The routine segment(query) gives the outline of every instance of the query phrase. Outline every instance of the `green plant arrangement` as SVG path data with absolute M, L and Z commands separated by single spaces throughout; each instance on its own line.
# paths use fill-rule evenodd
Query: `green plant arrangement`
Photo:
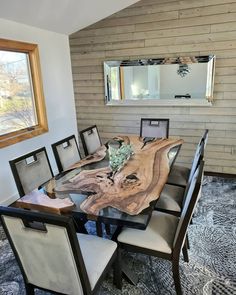
M 126 144 L 122 143 L 122 145 L 118 148 L 117 149 L 111 146 L 110 145 L 108 150 L 109 154 L 109 164 L 112 171 L 112 176 L 114 176 L 116 172 L 118 172 L 125 164 L 134 153 L 133 150 L 132 146 L 130 144 Z

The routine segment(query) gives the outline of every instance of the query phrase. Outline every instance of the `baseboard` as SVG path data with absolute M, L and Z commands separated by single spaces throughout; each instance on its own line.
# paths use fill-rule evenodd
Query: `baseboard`
M 235 178 L 236 180 L 236 174 L 220 173 L 218 172 L 204 171 L 204 175 L 209 176 L 213 176 L 225 178 Z
M 0 205 L 7 206 L 8 206 L 14 202 L 19 198 L 19 195 L 17 194 L 15 194 L 9 197 L 9 198 L 2 201 L 0 201 Z

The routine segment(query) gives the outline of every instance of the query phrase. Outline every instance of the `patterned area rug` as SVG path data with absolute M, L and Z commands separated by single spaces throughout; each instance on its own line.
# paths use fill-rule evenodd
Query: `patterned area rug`
M 193 222 L 188 231 L 190 240 L 189 263 L 185 263 L 181 257 L 180 267 L 181 281 L 184 294 L 189 295 L 224 295 L 236 295 L 236 181 L 231 179 L 227 179 L 212 177 L 205 177 L 202 195 L 195 212 Z M 123 280 L 123 287 L 122 292 L 116 289 L 112 284 L 112 274 L 109 275 L 98 292 L 99 295 L 130 294 L 128 295 L 155 294 L 167 295 L 175 293 L 170 262 L 145 255 L 124 253 L 123 258 L 132 270 L 138 275 L 139 281 L 135 287 Z M 23 280 L 7 240 L 1 226 L 0 228 L 0 295 L 21 295 L 25 294 Z M 88 227 L 91 234 L 95 234 L 95 228 L 91 222 Z M 49 294 L 41 291 L 36 291 L 36 294 L 42 295 Z

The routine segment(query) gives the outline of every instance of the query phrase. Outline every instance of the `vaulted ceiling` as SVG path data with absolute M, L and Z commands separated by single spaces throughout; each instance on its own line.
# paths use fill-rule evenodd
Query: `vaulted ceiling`
M 134 3 L 138 2 L 138 0 L 63 0 L 0 0 L 0 18 L 6 19 L 32 26 L 68 35 L 94 23 Z

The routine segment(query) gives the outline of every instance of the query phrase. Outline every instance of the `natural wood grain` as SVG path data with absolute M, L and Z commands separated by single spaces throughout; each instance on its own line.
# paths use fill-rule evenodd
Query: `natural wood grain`
M 17 200 L 14 205 L 19 208 L 35 210 L 52 213 L 59 214 L 63 213 L 61 212 L 66 212 L 71 211 L 74 206 L 75 206 L 73 202 L 68 198 L 61 199 L 55 198 L 57 199 L 52 199 L 38 190 L 34 190 L 34 191 Z
M 107 149 L 106 148 L 103 144 L 94 154 L 93 154 L 86 157 L 82 159 L 78 162 L 69 167 L 65 170 L 71 170 L 75 168 L 79 168 L 92 163 L 100 161 L 105 158 Z
M 81 205 L 81 209 L 85 212 L 89 214 L 97 215 L 101 209 L 111 206 L 132 215 L 139 214 L 141 211 L 149 206 L 150 202 L 158 198 L 168 177 L 169 167 L 168 152 L 174 146 L 182 144 L 183 140 L 169 139 L 164 139 L 156 140 L 148 144 L 142 149 L 143 143 L 142 139 L 135 136 L 118 137 L 131 144 L 135 153 L 120 172 L 116 173 L 113 179 L 110 178 L 111 171 L 109 167 L 91 170 L 84 170 L 59 188 L 56 190 L 60 191 L 88 193 L 93 193 Z

